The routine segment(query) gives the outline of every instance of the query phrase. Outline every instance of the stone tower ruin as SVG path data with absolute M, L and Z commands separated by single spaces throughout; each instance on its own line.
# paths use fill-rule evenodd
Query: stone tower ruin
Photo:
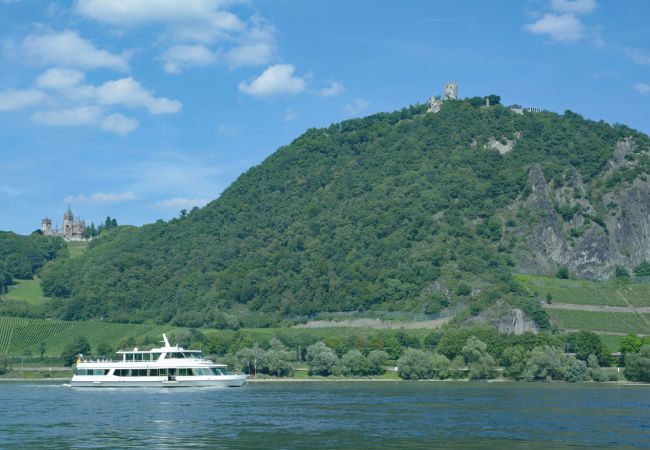
M 444 89 L 444 94 L 443 99 L 446 100 L 456 100 L 458 97 L 458 87 L 456 82 L 449 82 L 451 83 L 446 83 Z

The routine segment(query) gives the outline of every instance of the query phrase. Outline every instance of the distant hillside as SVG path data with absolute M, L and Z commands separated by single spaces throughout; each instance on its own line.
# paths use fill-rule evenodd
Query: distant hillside
M 0 285 L 8 285 L 12 283 L 14 279 L 31 279 L 34 275 L 46 262 L 63 255 L 67 255 L 67 246 L 62 238 L 45 237 L 37 233 L 26 236 L 19 235 L 11 232 L 4 232 L 0 231 Z
M 650 162 L 648 137 L 626 127 L 587 120 L 569 111 L 562 115 L 546 112 L 517 114 L 500 105 L 481 108 L 478 101 L 446 101 L 438 114 L 427 114 L 425 104 L 339 123 L 323 129 L 312 129 L 241 176 L 217 200 L 180 218 L 136 228 L 123 226 L 96 239 L 81 257 L 49 264 L 41 273 L 45 295 L 55 297 L 50 308 L 61 318 L 102 318 L 118 321 L 159 321 L 191 326 L 235 327 L 240 322 L 250 326 L 264 326 L 289 318 L 306 318 L 323 311 L 412 311 L 433 314 L 451 306 L 475 314 L 501 300 L 516 306 L 529 296 L 512 278 L 513 271 L 553 275 L 560 266 L 581 277 L 607 278 L 616 270 L 630 272 L 650 256 Z

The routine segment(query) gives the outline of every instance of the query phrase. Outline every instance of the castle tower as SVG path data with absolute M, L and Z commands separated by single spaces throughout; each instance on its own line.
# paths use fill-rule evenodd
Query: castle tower
M 446 100 L 456 100 L 458 97 L 458 87 L 456 82 L 445 83 L 443 99 Z
M 46 236 L 51 234 L 52 228 L 52 223 L 51 219 L 47 218 L 42 219 L 41 230 L 42 234 Z
M 68 207 L 65 213 L 64 212 L 63 233 L 64 237 L 68 237 L 72 236 L 73 230 L 73 226 L 74 216 L 70 208 L 70 206 L 68 206 Z

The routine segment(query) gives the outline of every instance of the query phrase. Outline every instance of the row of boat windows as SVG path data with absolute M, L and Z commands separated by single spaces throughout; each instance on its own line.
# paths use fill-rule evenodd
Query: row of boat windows
M 124 360 L 128 362 L 153 361 L 157 361 L 162 353 L 126 353 Z M 166 359 L 201 359 L 201 352 L 172 352 L 166 354 Z
M 227 373 L 226 369 L 212 368 L 186 368 L 170 369 L 164 368 L 166 369 L 115 369 L 113 375 L 123 377 L 135 376 L 134 377 L 175 375 L 182 376 L 201 376 L 226 375 Z M 75 372 L 76 375 L 108 375 L 110 370 L 111 369 L 77 369 Z

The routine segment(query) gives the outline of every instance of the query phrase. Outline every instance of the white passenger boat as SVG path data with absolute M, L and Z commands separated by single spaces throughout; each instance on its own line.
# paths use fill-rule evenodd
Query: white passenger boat
M 215 386 L 238 387 L 246 383 L 247 375 L 232 375 L 228 373 L 224 364 L 216 364 L 202 357 L 202 351 L 188 350 L 169 344 L 167 337 L 163 333 L 164 347 L 143 351 L 135 348 L 131 351 L 119 351 L 115 352 L 122 358 L 117 360 L 84 360 L 82 354 L 78 359 L 73 377 L 70 382 L 71 387 L 171 387 L 194 386 Z

